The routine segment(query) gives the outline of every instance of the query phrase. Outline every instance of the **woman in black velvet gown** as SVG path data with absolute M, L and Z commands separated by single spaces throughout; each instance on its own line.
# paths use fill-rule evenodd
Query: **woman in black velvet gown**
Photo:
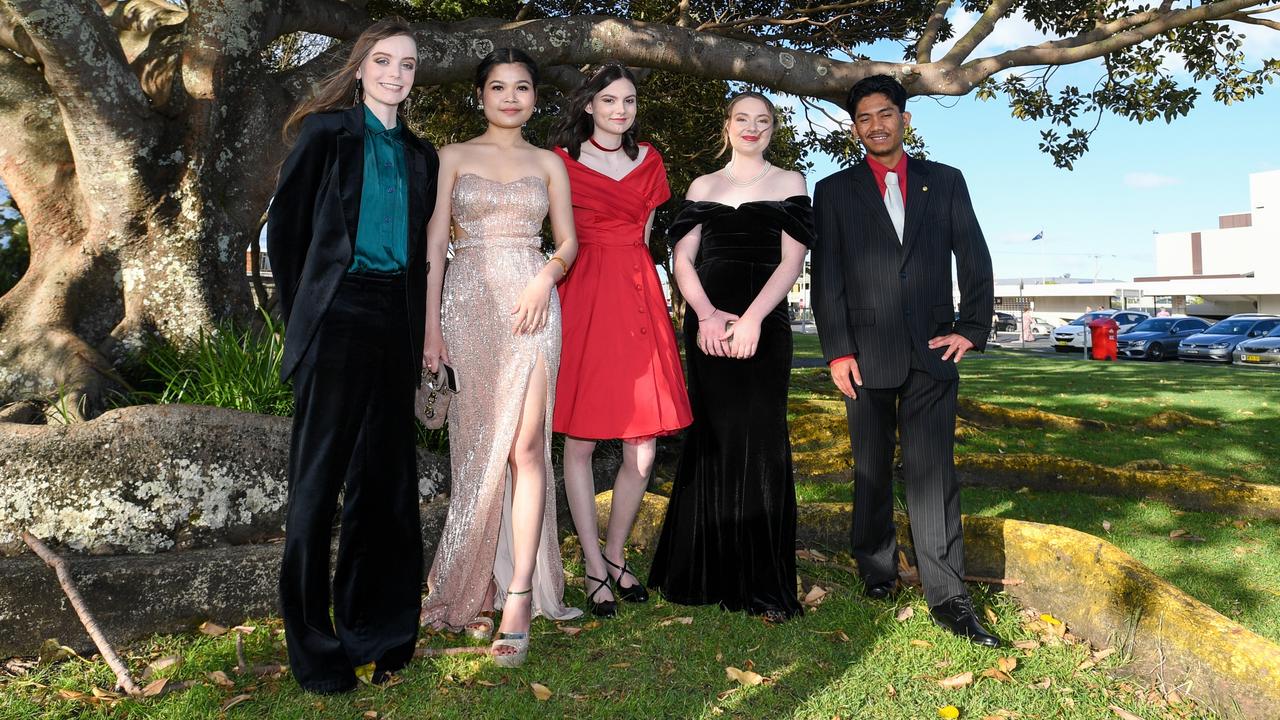
M 786 416 L 792 345 L 786 296 L 801 271 L 807 245 L 813 241 L 812 211 L 803 176 L 771 166 L 764 157 L 776 123 L 776 112 L 767 97 L 751 92 L 734 96 L 726 110 L 723 143 L 732 150 L 732 160 L 724 169 L 695 179 L 668 234 L 676 243 L 674 276 L 688 304 L 683 327 L 694 421 L 688 432 L 649 581 L 671 601 L 686 604 L 718 604 L 729 610 L 743 610 L 779 623 L 802 612 L 796 595 L 795 552 L 796 505 Z

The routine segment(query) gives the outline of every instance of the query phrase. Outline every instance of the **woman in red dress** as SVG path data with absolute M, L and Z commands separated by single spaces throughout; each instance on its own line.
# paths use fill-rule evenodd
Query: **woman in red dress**
M 579 250 L 573 271 L 558 285 L 562 310 L 562 357 L 556 391 L 553 430 L 566 434 L 563 459 L 566 494 L 583 550 L 588 601 L 593 614 L 606 617 L 616 614 L 616 596 L 635 603 L 647 600 L 647 591 L 625 562 L 625 546 L 655 460 L 656 438 L 690 425 L 692 417 L 674 335 L 661 286 L 646 245 L 656 208 L 670 197 L 664 164 L 653 145 L 637 142 L 635 78 L 622 65 L 605 65 L 571 97 L 566 115 L 552 136 L 556 152 L 561 155 L 569 175 Z M 591 458 L 598 439 L 623 439 L 623 461 L 613 485 L 613 501 L 603 554 L 599 546 Z

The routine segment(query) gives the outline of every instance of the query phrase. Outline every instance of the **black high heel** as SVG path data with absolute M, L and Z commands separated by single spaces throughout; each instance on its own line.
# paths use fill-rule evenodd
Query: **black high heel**
M 602 553 L 603 560 L 611 567 L 619 571 L 618 577 L 614 582 L 616 595 L 629 602 L 643 603 L 648 601 L 649 595 L 644 585 L 640 583 L 638 577 L 629 568 L 625 558 L 621 566 L 614 563 Z M 624 587 L 621 583 L 623 578 L 627 574 L 631 574 L 638 582 L 634 585 Z
M 617 605 L 616 600 L 612 599 L 598 602 L 595 599 L 596 594 L 602 589 L 612 584 L 610 580 L 597 578 L 584 573 L 585 580 L 598 582 L 596 589 L 586 596 L 592 614 L 598 617 L 608 618 L 615 617 L 617 613 Z

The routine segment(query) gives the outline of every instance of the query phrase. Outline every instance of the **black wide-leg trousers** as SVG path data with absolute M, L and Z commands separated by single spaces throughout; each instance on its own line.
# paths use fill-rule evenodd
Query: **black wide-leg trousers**
M 417 636 L 423 568 L 412 404 L 417 373 L 412 362 L 403 276 L 373 277 L 352 275 L 344 279 L 294 377 L 295 410 L 288 469 L 289 488 L 284 551 L 280 580 L 281 607 L 292 674 L 305 690 L 321 693 L 344 691 L 355 686 L 354 668 L 375 661 L 379 670 L 396 671 L 412 658 Z M 332 584 L 333 615 L 330 619 L 330 550 L 339 492 L 342 499 L 337 555 Z
M 857 388 L 857 399 L 845 399 L 854 463 L 854 500 L 851 545 L 862 578 L 868 585 L 887 582 L 897 578 L 897 539 L 893 516 L 892 474 L 896 434 L 901 445 L 906 498 L 913 544 L 926 600 L 931 607 L 968 592 L 963 581 L 964 556 L 959 493 L 954 470 L 954 437 L 958 380 L 939 381 L 925 371 L 912 367 L 903 386 L 883 389 Z

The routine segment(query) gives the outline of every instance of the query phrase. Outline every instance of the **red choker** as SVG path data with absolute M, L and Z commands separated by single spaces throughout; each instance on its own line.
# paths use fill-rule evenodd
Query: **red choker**
M 616 152 L 622 149 L 622 144 L 613 148 L 609 148 L 602 145 L 595 140 L 593 136 L 589 136 L 588 141 L 597 149 L 604 152 Z

